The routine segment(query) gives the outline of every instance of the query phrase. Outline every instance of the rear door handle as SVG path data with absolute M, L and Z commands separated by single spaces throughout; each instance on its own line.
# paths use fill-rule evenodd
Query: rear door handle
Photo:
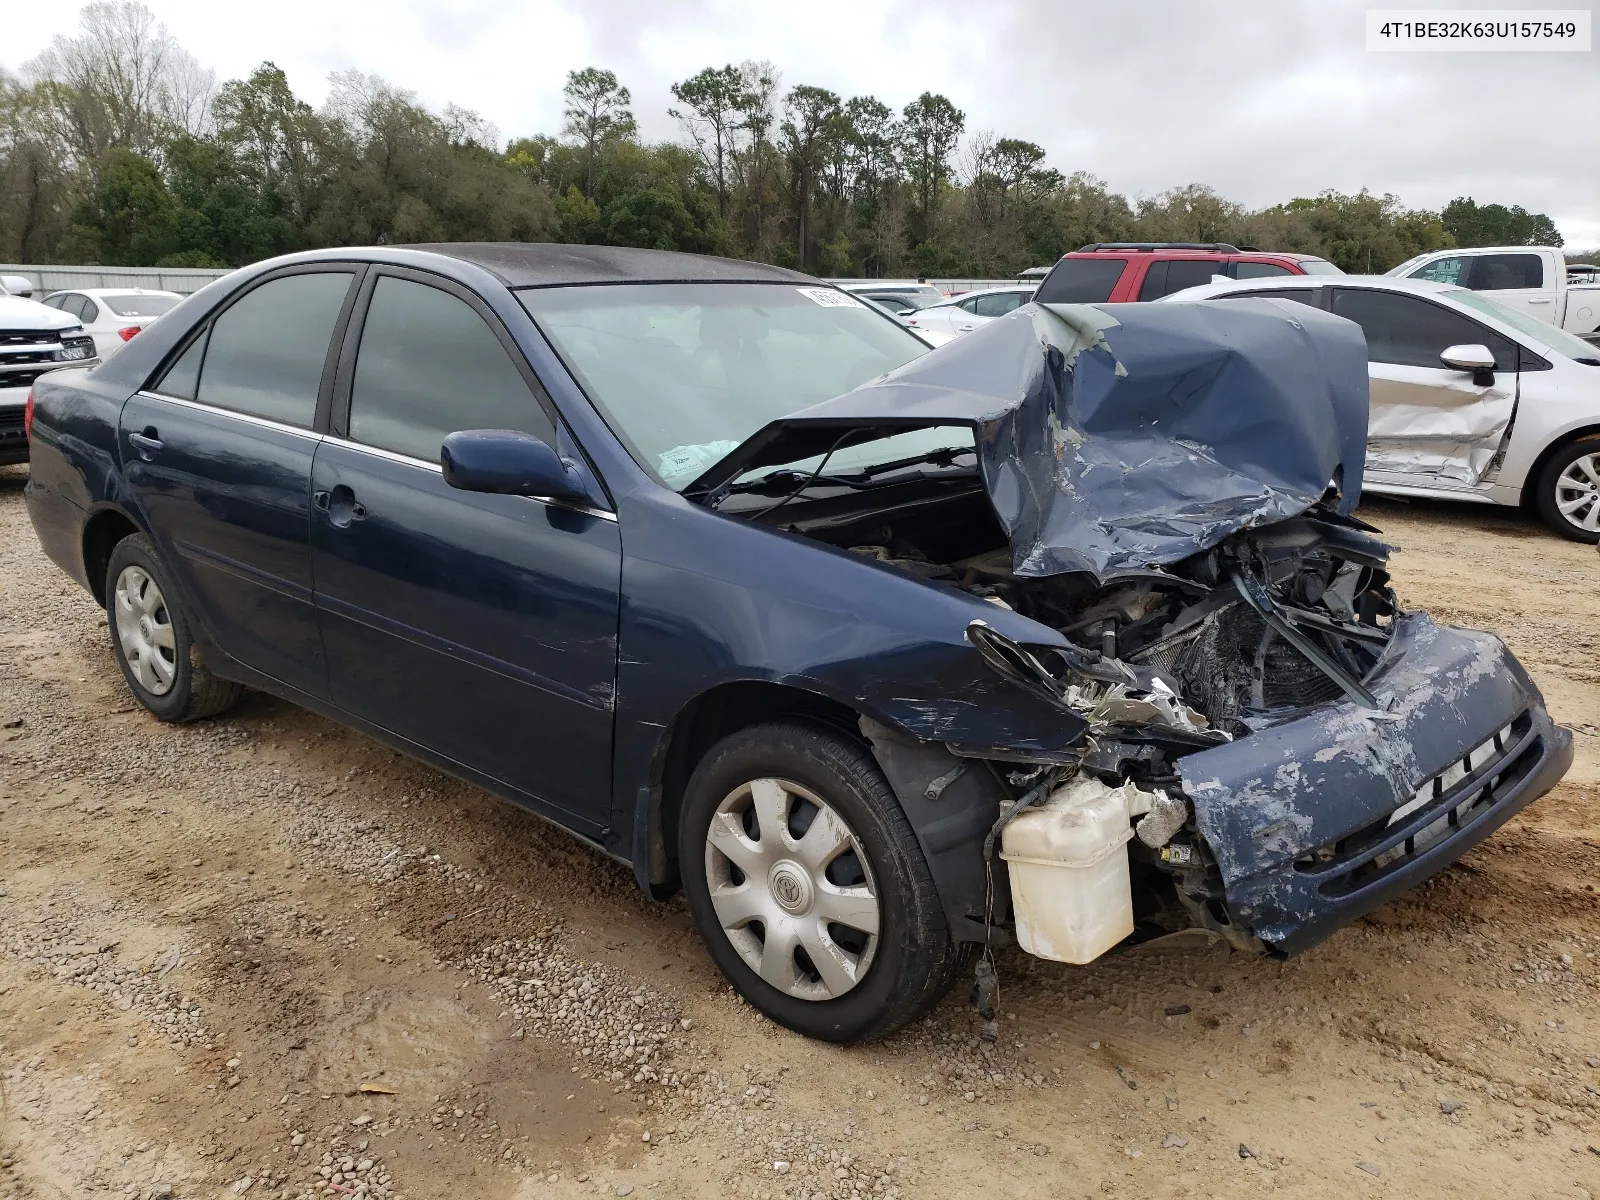
M 149 461 L 164 449 L 164 443 L 159 439 L 157 430 L 153 427 L 146 427 L 144 431 L 132 433 L 128 435 L 129 442 L 138 452 L 141 459 Z

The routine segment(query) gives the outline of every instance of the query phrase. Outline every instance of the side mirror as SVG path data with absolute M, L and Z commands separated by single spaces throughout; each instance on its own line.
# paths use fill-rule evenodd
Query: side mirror
M 2 275 L 0 279 L 0 292 L 2 292 L 21 297 L 31 297 L 33 292 L 33 284 L 25 277 L 18 275 Z
M 1440 355 L 1440 359 L 1447 367 L 1472 373 L 1475 385 L 1489 386 L 1494 383 L 1495 360 L 1493 354 L 1483 344 L 1462 344 L 1449 346 Z
M 444 479 L 450 486 L 467 491 L 529 496 L 563 500 L 588 500 L 588 494 L 578 472 L 572 468 L 546 442 L 526 433 L 507 430 L 469 430 L 448 434 L 441 447 L 441 462 Z

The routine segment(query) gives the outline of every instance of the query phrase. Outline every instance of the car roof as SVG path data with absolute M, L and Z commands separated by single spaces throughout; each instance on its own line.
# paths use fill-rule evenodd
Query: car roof
M 1172 247 L 1168 248 L 1123 248 L 1107 247 L 1102 249 L 1070 251 L 1063 258 L 1137 257 L 1151 259 L 1192 257 L 1207 259 L 1225 258 L 1240 259 L 1274 258 L 1295 261 L 1329 261 L 1323 256 L 1298 252 L 1272 251 L 1246 248 L 1216 249 Z
M 173 297 L 181 299 L 183 294 L 165 290 L 136 287 L 103 287 L 101 288 L 83 288 L 69 289 L 77 292 L 93 296 L 142 295 Z
M 1032 282 L 972 290 L 948 296 L 940 305 L 930 306 L 937 307 L 946 304 L 956 303 L 980 296 L 1016 292 L 1035 292 L 1039 284 Z
M 1199 285 L 1161 297 L 1157 302 L 1176 300 L 1204 300 L 1215 296 L 1245 292 L 1296 288 L 1308 289 L 1322 286 L 1336 286 L 1430 294 L 1461 289 L 1456 285 L 1442 282 L 1375 275 L 1307 275 L 1303 276 L 1279 276 Z
M 71 287 L 56 290 L 49 293 L 46 298 L 64 294 L 77 294 L 95 297 L 138 295 L 169 297 L 182 300 L 183 294 L 164 290 L 135 287 L 121 287 L 99 288 Z
M 503 243 L 431 243 L 394 247 L 445 256 L 481 267 L 510 287 L 669 282 L 763 282 L 817 284 L 816 278 L 776 266 L 726 258 L 660 250 L 564 244 L 507 242 Z

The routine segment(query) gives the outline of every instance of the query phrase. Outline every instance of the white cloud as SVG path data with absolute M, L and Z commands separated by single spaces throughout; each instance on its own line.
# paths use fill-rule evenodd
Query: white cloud
M 1290 5 L 1277 0 L 1147 0 L 1118 4 L 1077 0 L 810 0 L 803 4 L 766 4 L 740 0 L 276 0 L 270 5 L 219 5 L 213 0 L 145 0 L 185 45 L 223 78 L 241 76 L 267 58 L 284 68 L 298 93 L 319 102 L 330 71 L 353 67 L 382 75 L 437 108 L 450 101 L 479 111 L 508 136 L 558 130 L 565 73 L 584 64 L 610 67 L 631 88 L 642 131 L 650 138 L 676 137 L 669 85 L 703 67 L 751 58 L 773 60 L 789 85 L 808 82 L 848 95 L 870 93 L 898 108 L 926 89 L 944 93 L 966 112 L 969 130 L 988 128 L 1040 142 L 1061 171 L 1089 170 L 1122 191 L 1141 196 L 1195 180 L 1252 206 L 1332 188 L 1397 193 L 1410 205 L 1437 207 L 1462 194 L 1550 213 L 1573 246 L 1600 244 L 1600 64 L 1589 54 L 1378 54 L 1364 50 L 1363 0 Z M 71 32 L 83 0 L 57 0 L 49 5 L 9 5 L 0 62 L 15 69 L 61 32 Z

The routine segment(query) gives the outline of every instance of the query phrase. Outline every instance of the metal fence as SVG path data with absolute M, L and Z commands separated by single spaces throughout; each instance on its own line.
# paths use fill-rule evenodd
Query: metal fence
M 186 295 L 198 290 L 209 282 L 230 272 L 226 269 L 4 264 L 0 264 L 0 275 L 15 275 L 27 278 L 34 287 L 34 299 L 41 299 L 56 291 L 87 288 L 142 288 L 175 292 Z

